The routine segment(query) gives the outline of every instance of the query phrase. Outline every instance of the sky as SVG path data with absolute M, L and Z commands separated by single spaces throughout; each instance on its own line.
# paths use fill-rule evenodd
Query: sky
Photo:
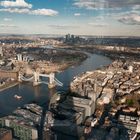
M 0 0 L 0 34 L 6 33 L 7 34 L 62 34 L 64 35 L 69 33 L 76 35 L 86 35 L 109 36 L 140 36 L 140 0 Z

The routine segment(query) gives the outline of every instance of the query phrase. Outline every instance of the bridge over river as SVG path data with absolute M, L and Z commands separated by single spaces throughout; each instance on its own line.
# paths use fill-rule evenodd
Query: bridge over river
M 34 86 L 36 86 L 40 84 L 47 84 L 49 87 L 50 88 L 57 86 L 55 85 L 59 86 L 63 86 L 63 83 L 61 82 L 57 79 L 56 80 L 55 73 L 45 74 L 43 74 L 38 72 L 34 72 L 32 76 L 30 77 L 25 77 L 24 75 L 17 71 L 12 71 L 0 70 L 0 77 L 3 78 L 13 78 L 18 81 L 20 82 L 24 81 L 25 82 L 32 82 Z M 41 80 L 41 77 L 45 77 L 49 79 L 47 81 L 45 80 Z
M 63 83 L 59 81 L 59 80 L 55 78 L 55 73 L 45 74 L 40 73 L 38 72 L 34 72 L 32 76 L 31 77 L 27 77 L 23 76 L 20 72 L 18 78 L 18 79 L 20 82 L 23 81 L 29 82 L 33 82 L 33 86 L 36 86 L 40 84 L 47 84 L 49 88 L 52 88 L 56 86 L 56 85 L 59 86 L 63 86 Z M 41 79 L 41 77 L 49 78 L 48 79 L 48 81 L 44 80 Z
M 57 91 L 55 90 L 68 90 L 69 88 L 70 83 L 74 77 L 82 73 L 87 71 L 94 70 L 103 66 L 109 65 L 109 64 L 113 61 L 108 58 L 104 56 L 95 54 L 89 54 L 89 56 L 84 62 L 77 66 L 73 67 L 71 67 L 60 73 L 58 73 L 54 76 L 57 78 L 62 82 L 63 82 L 63 86 L 62 87 L 60 86 L 53 89 L 48 89 L 46 85 L 42 84 L 41 86 L 34 86 L 34 87 L 29 84 L 20 84 L 12 88 L 0 92 L 0 117 L 5 116 L 9 114 L 14 111 L 17 107 L 21 107 L 26 104 L 34 101 L 45 108 L 47 108 L 52 95 Z M 22 100 L 17 101 L 14 97 L 15 94 L 22 96 Z M 73 138 L 69 137 L 64 138 L 68 140 L 73 140 Z M 41 77 L 40 75 L 40 80 L 42 80 Z M 25 77 L 25 78 L 29 79 L 26 77 Z M 6 102 L 7 101 L 9 102 Z

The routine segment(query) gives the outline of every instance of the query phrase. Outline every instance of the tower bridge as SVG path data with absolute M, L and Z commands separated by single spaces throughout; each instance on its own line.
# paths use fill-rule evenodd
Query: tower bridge
M 0 49 L 0 57 L 3 57 L 3 51 L 1 46 Z
M 28 77 L 28 78 L 24 76 L 20 73 L 19 74 L 19 78 L 18 76 L 19 81 L 32 82 L 33 82 L 33 85 L 36 86 L 43 83 L 43 84 L 47 84 L 49 88 L 52 88 L 56 86 L 63 86 L 63 83 L 59 81 L 59 80 L 55 78 L 55 73 L 46 74 L 42 74 L 38 72 L 34 72 L 33 75 L 34 76 Z M 46 81 L 41 80 L 41 77 L 46 77 L 50 80 Z

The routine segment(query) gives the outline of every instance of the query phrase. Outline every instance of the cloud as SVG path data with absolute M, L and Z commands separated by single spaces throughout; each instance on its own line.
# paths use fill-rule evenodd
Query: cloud
M 91 23 L 87 23 L 91 26 L 98 27 L 103 27 L 108 26 L 110 25 L 106 23 L 102 23 L 90 22 Z
M 30 11 L 30 14 L 37 15 L 51 16 L 54 16 L 58 14 L 58 12 L 54 10 L 50 9 L 36 9 L 38 10 L 34 10 Z
M 12 19 L 10 18 L 5 18 L 2 20 L 7 21 L 12 21 Z
M 134 5 L 132 8 L 132 10 L 140 10 L 140 5 Z
M 69 29 L 78 28 L 78 26 L 72 26 L 74 25 L 70 26 L 72 25 L 47 25 L 50 27 L 54 29 L 54 28 L 57 29 Z
M 74 13 L 74 16 L 81 16 L 81 14 L 79 13 Z
M 73 5 L 74 5 L 80 8 L 91 9 L 96 9 L 97 6 L 98 8 L 97 4 L 100 4 L 94 1 L 88 0 L 87 1 L 81 0 L 76 0 Z
M 0 12 L 4 12 L 15 13 L 22 14 L 37 15 L 52 16 L 54 16 L 58 14 L 58 12 L 54 10 L 50 9 L 41 9 L 33 10 L 25 8 L 20 9 L 22 8 L 7 8 L 5 9 L 0 9 Z
M 32 5 L 27 3 L 27 2 L 24 1 L 26 0 L 14 0 L 16 1 L 11 0 L 13 1 L 7 0 L 0 2 L 0 6 L 2 6 L 5 8 L 1 8 L 0 11 L 0 12 L 4 12 L 15 13 L 22 14 L 37 15 L 50 16 L 54 16 L 58 14 L 58 11 L 57 11 L 50 9 L 31 9 L 32 7 Z
M 0 24 L 0 27 L 5 28 L 14 28 L 18 27 L 18 26 L 10 24 L 9 25 L 7 24 Z
M 133 7 L 131 6 L 138 7 L 140 6 L 140 0 L 85 0 L 87 1 L 83 0 L 75 0 L 73 4 L 75 6 L 81 8 L 90 9 L 88 10 L 96 9 L 100 9 L 111 8 L 115 8 L 117 9 L 125 7 L 131 7 L 129 8 Z
M 6 8 L 15 7 L 19 7 L 22 8 L 20 7 L 25 8 L 32 8 L 32 4 L 29 4 L 23 0 L 17 0 L 13 1 L 5 0 L 6 1 L 2 1 L 0 2 L 0 6 L 2 6 Z
M 125 24 L 132 25 L 140 25 L 140 15 L 138 14 L 131 13 L 131 14 L 122 15 L 122 16 L 118 18 L 118 21 Z
M 4 12 L 15 13 L 23 13 L 23 14 L 31 12 L 29 11 L 31 10 L 24 8 L 26 9 L 13 8 L 7 8 L 5 9 L 0 9 L 0 12 Z

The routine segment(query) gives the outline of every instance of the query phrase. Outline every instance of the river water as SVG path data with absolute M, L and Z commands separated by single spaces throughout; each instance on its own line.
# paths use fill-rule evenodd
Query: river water
M 8 89 L 4 91 L 0 92 L 0 117 L 7 115 L 8 115 L 12 112 L 18 107 L 22 107 L 25 104 L 33 102 L 33 101 L 36 102 L 41 105 L 46 104 L 48 105 L 50 99 L 54 92 L 55 92 L 58 90 L 67 90 L 69 89 L 69 85 L 73 78 L 74 77 L 82 73 L 87 71 L 94 70 L 103 66 L 107 66 L 108 65 L 113 61 L 108 58 L 104 56 L 95 54 L 89 54 L 88 53 L 89 57 L 79 65 L 72 67 L 71 67 L 60 73 L 58 73 L 56 74 L 56 78 L 60 80 L 64 85 L 63 87 L 56 87 L 56 89 L 49 90 L 47 86 L 48 85 L 42 85 L 35 87 L 33 87 L 31 83 L 23 83 L 16 86 Z M 14 97 L 15 94 L 17 94 L 23 97 L 22 100 L 18 100 L 18 102 Z

